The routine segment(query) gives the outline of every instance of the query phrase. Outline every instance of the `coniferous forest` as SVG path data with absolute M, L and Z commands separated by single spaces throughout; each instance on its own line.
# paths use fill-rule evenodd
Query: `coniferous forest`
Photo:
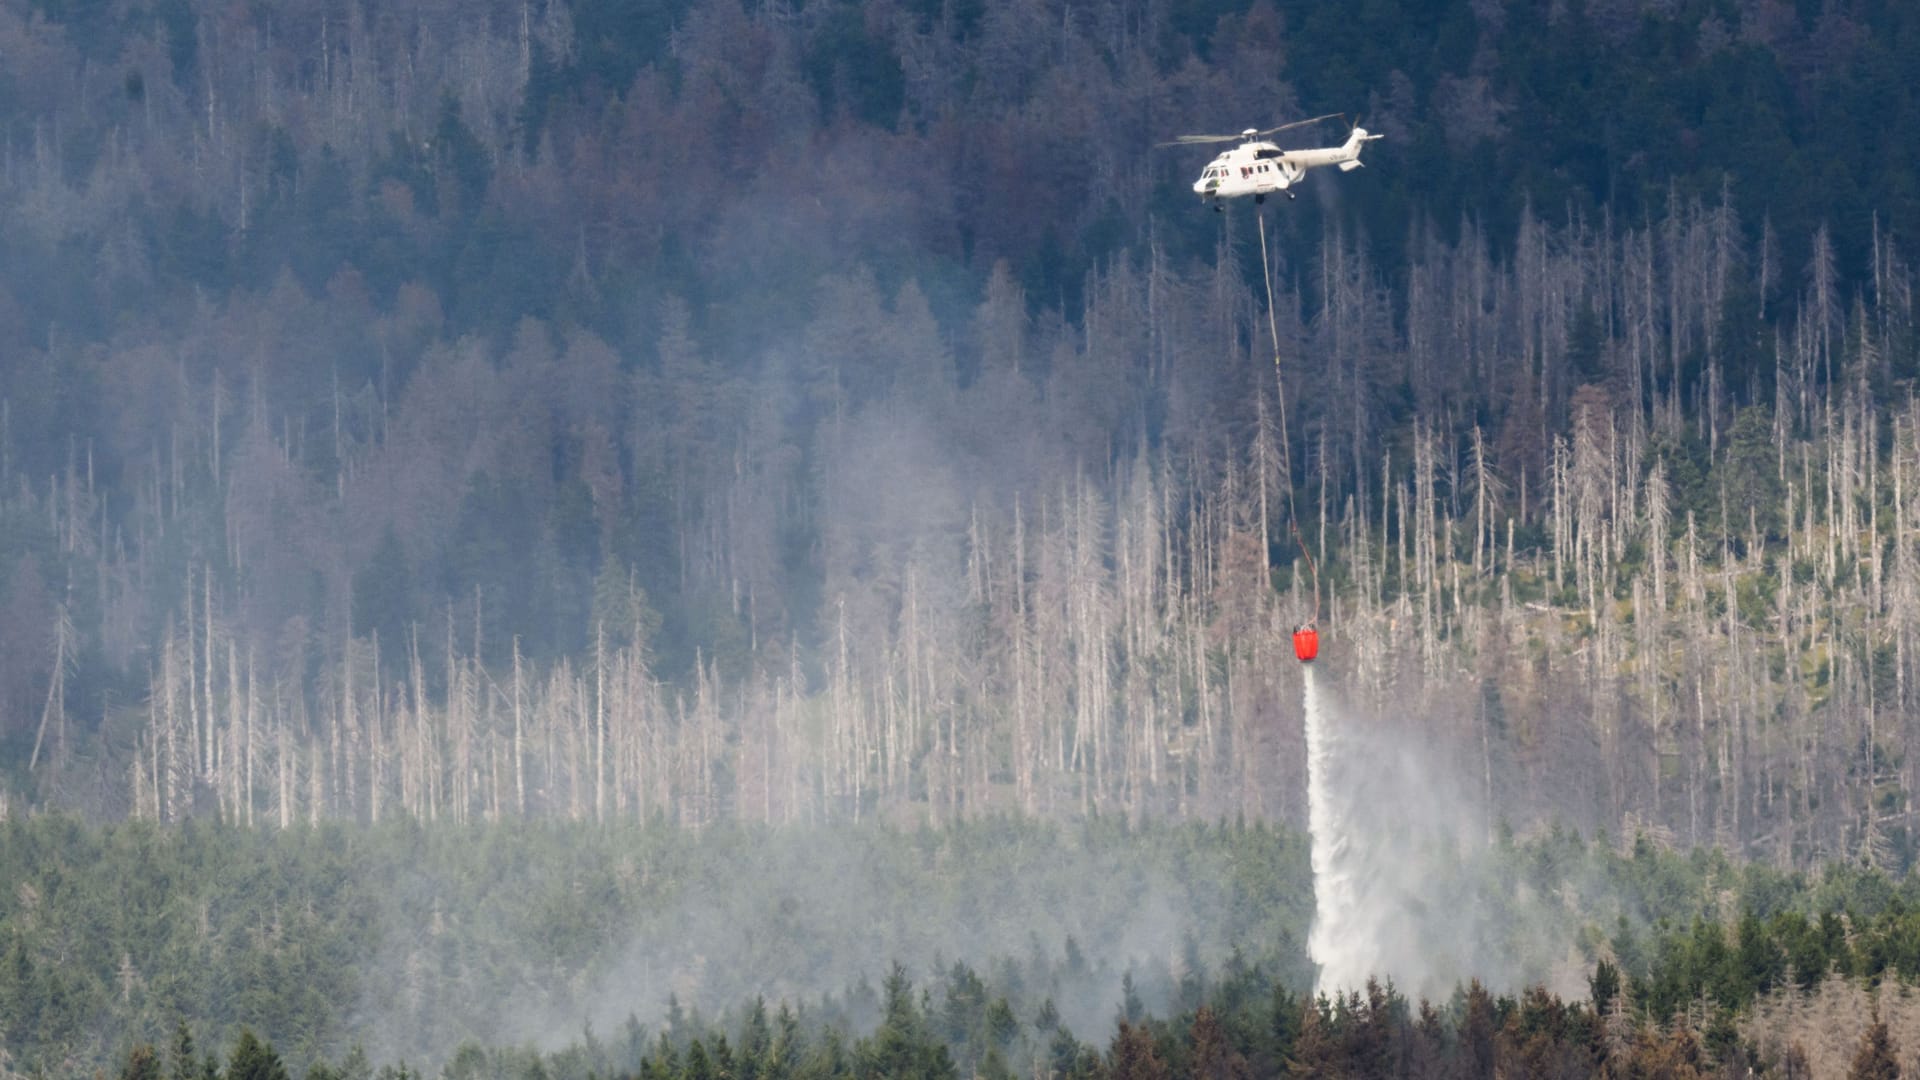
M 1122 0 L 526 0 L 503 2 L 0 0 L 0 1076 L 120 1070 L 129 1075 L 1050 1075 L 1888 1075 L 1920 1051 L 1914 905 L 1920 902 L 1920 358 L 1912 246 L 1920 219 L 1920 9 L 1890 0 Z M 1321 684 L 1349 729 L 1417 765 L 1456 831 L 1457 864 L 1393 900 L 1417 917 L 1475 913 L 1422 983 L 1315 996 L 1302 677 L 1290 631 L 1318 618 Z M 1358 172 L 1314 171 L 1294 199 L 1208 211 L 1188 188 L 1212 151 L 1156 144 L 1337 112 L 1381 135 Z M 1336 120 L 1281 136 L 1299 147 L 1343 140 Z

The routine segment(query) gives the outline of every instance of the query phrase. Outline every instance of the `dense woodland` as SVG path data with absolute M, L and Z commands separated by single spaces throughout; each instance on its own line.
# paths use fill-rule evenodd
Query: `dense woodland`
M 17 885 L 0 898 L 0 1046 L 7 1075 L 74 1075 L 93 1070 L 199 1076 L 209 1055 L 232 1077 L 271 1075 L 241 1065 L 269 1052 L 291 1076 L 359 1078 L 379 1069 L 462 1077 L 764 1076 L 1274 1076 L 1691 1075 L 1843 1075 L 1878 1019 L 1900 1064 L 1920 1048 L 1920 882 L 1840 863 L 1808 876 L 1725 856 L 1551 830 L 1528 840 L 1502 835 L 1406 906 L 1434 934 L 1473 936 L 1421 909 L 1482 909 L 1477 962 L 1511 990 L 1466 979 L 1425 1001 L 1387 984 L 1316 998 L 1303 946 L 1312 892 L 1303 836 L 1267 826 L 1131 825 L 1111 819 L 1067 826 L 993 818 L 904 831 L 867 823 L 810 829 L 542 822 L 427 827 L 411 820 L 270 830 L 214 822 L 88 824 L 57 814 L 0 824 L 0 875 Z

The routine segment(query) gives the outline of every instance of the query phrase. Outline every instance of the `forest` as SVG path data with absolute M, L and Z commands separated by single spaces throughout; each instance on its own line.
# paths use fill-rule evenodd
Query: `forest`
M 1428 889 L 1486 911 L 1477 925 L 1449 928 L 1476 941 L 1476 965 L 1515 989 L 1498 991 L 1469 976 L 1431 999 L 1383 983 L 1315 996 L 1304 941 L 1312 891 L 1302 836 L 1263 825 L 977 820 L 907 831 L 872 824 L 803 830 L 720 825 L 700 835 L 675 824 L 325 825 L 272 831 L 230 823 L 92 825 L 60 814 L 0 825 L 0 872 L 20 886 L 0 902 L 0 1040 L 11 1076 L 64 1075 L 104 1068 L 126 1076 L 290 1076 L 605 1077 L 1494 1075 L 1837 1076 L 1865 1057 L 1910 1065 L 1920 1042 L 1920 881 L 1841 863 L 1811 874 L 1630 840 L 1550 830 L 1528 839 L 1504 834 Z
M 1658 830 L 1790 866 L 1849 856 L 1903 869 L 1913 852 L 1915 438 L 1911 154 L 1915 17 L 1899 4 L 1683 3 L 1372 5 L 1350 21 L 1296 6 L 746 6 L 503 5 L 452 21 L 430 6 L 11 3 L 5 8 L 0 401 L 0 788 L 9 804 L 158 820 L 607 819 L 945 822 L 980 813 L 1240 816 L 1300 823 L 1303 780 L 1288 629 L 1317 612 L 1354 709 L 1411 700 L 1432 755 L 1476 776 L 1486 819 Z M 1157 140 L 1339 106 L 1387 135 L 1372 169 L 1316 182 L 1287 206 L 1207 215 L 1184 190 L 1197 164 Z M 1276 284 L 1271 340 L 1260 251 Z
M 374 963 L 381 882 L 440 845 L 495 846 L 496 875 L 551 857 L 725 868 L 732 846 L 790 834 L 807 853 L 866 837 L 1123 828 L 1132 839 L 1245 828 L 1293 862 L 1260 878 L 1262 913 L 1200 920 L 1189 966 L 1178 938 L 1089 949 L 1099 988 L 1065 1001 L 1083 1070 L 1277 1068 L 1276 1026 L 1436 1053 L 1518 1053 L 1540 1031 L 1572 1075 L 1644 1052 L 1798 1069 L 1767 1010 L 1879 1015 L 1895 1058 L 1920 1046 L 1889 986 L 1909 976 L 1905 904 L 1920 845 L 1920 407 L 1911 238 L 1920 226 L 1920 11 L 1891 0 L 1366 0 L 1338 7 L 1304 0 L 705 0 L 214 4 L 198 0 L 0 0 L 0 831 L 0 964 L 7 1021 L 0 1070 L 191 1070 L 201 1052 L 297 1067 L 441 1065 L 466 1033 L 559 1049 L 594 991 L 452 933 L 443 956 L 414 955 L 409 994 L 548 1002 L 553 1030 L 501 1033 L 436 997 L 388 1015 L 461 1018 L 435 1046 L 379 1042 L 339 1005 Z M 1458 828 L 1463 876 L 1556 837 L 1800 883 L 1735 903 L 1666 892 L 1629 911 L 1566 897 L 1546 923 L 1559 954 L 1485 944 L 1455 999 L 1421 985 L 1320 1004 L 1305 955 L 1307 764 L 1291 629 L 1312 619 L 1324 634 L 1318 673 L 1351 731 L 1420 764 Z M 744 1002 L 804 1010 L 805 1053 L 857 1072 L 887 1038 L 985 1074 L 986 1043 L 926 1032 L 968 963 L 1026 1027 L 991 1047 L 1014 1073 L 1036 1069 L 1038 1003 L 991 971 L 991 957 L 1034 951 L 1017 942 L 904 939 L 870 956 L 850 944 L 830 986 L 702 980 L 704 1019 L 661 1027 L 656 984 L 626 1003 L 655 1036 L 601 1061 L 624 1011 L 602 1017 L 590 1071 L 679 1075 L 752 1041 Z M 1297 199 L 1210 213 L 1187 189 L 1203 160 L 1160 142 L 1335 112 L 1382 134 L 1360 172 L 1311 177 Z M 561 898 L 544 962 L 589 975 L 642 928 L 630 872 Z M 1128 950 L 1160 958 L 1155 997 L 1111 1031 Z M 1763 936 L 1793 970 L 1707 976 Z M 416 896 L 390 931 L 411 942 L 452 914 Z M 1826 1076 L 1872 1031 L 1800 1043 Z M 244 902 L 187 886 L 231 874 L 256 883 Z M 1072 932 L 1029 915 L 1048 967 Z M 1618 972 L 1623 1028 L 1588 981 Z M 236 1000 L 299 971 L 284 1000 Z M 823 1002 L 867 978 L 860 1009 Z M 1287 136 L 1338 142 L 1338 120 Z M 508 913 L 474 909 L 489 942 Z

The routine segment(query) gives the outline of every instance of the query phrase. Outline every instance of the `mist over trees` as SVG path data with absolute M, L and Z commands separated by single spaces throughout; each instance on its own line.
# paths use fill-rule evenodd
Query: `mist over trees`
M 0 745 L 3 804 L 172 821 L 611 819 L 946 822 L 993 811 L 1302 819 L 1304 777 L 1289 630 L 1319 607 L 1331 669 L 1356 703 L 1420 718 L 1409 737 L 1477 783 L 1488 818 L 1654 830 L 1793 865 L 1840 855 L 1898 868 L 1912 861 L 1919 591 L 1913 264 L 1916 16 L 1898 4 L 1417 4 L 769 4 L 296 4 L 42 3 L 0 6 Z M 1387 135 L 1365 169 L 1266 209 L 1279 342 L 1270 342 L 1254 210 L 1204 214 L 1185 189 L 1200 161 L 1150 145 L 1184 130 L 1231 130 L 1340 108 Z
M 1807 875 L 1700 849 L 1675 854 L 1648 838 L 1592 843 L 1564 830 L 1495 838 L 1479 855 L 1438 868 L 1425 895 L 1449 899 L 1421 918 L 1487 915 L 1458 929 L 1492 977 L 1425 994 L 1386 980 L 1315 996 L 1303 935 L 1312 910 L 1305 836 L 1261 825 L 988 819 L 906 831 L 873 824 L 772 829 L 541 821 L 464 827 L 404 820 L 276 830 L 205 821 L 86 824 L 49 812 L 0 823 L 0 874 L 15 884 L 0 954 L 0 1047 L 8 1074 L 253 1075 L 462 1078 L 914 1075 L 1116 1077 L 1141 1075 L 1489 1075 L 1840 1076 L 1859 1059 L 1910 1063 L 1919 1032 L 1919 882 L 1840 862 Z
M 132 1068 L 146 1045 L 168 1067 L 275 1056 L 293 1076 L 358 1076 L 409 1064 L 418 1076 L 653 1076 L 638 1059 L 670 1049 L 684 1069 L 692 1040 L 762 1059 L 776 1042 L 758 1029 L 786 1029 L 787 1052 L 735 1070 L 762 1076 L 844 1075 L 847 1061 L 810 1061 L 831 1035 L 848 1061 L 888 1047 L 948 1057 L 960 1075 L 1012 1075 L 1115 1076 L 1091 1064 L 1123 1023 L 1152 1035 L 1155 1055 L 1179 1071 L 1187 1060 L 1166 1041 L 1211 1008 L 1229 1045 L 1264 1077 L 1413 1052 L 1413 1064 L 1344 1068 L 1362 1075 L 1425 1075 L 1474 1040 L 1450 1036 L 1477 1027 L 1501 1060 L 1564 1058 L 1563 1075 L 1616 1075 L 1641 1053 L 1674 1046 L 1702 1071 L 1807 1056 L 1820 1076 L 1840 1074 L 1877 1009 L 1906 1061 L 1920 1036 L 1912 985 L 1920 976 L 1920 883 L 1840 862 L 1808 875 L 1701 849 L 1675 854 L 1648 838 L 1590 841 L 1556 828 L 1526 839 L 1503 833 L 1475 855 L 1438 867 L 1408 915 L 1446 933 L 1489 977 L 1423 991 L 1387 981 L 1316 996 L 1305 944 L 1312 892 L 1305 834 L 1261 825 L 983 819 L 907 831 L 873 823 L 783 828 L 543 821 L 464 826 L 402 819 L 279 830 L 208 821 L 87 823 L 52 812 L 0 822 L 0 875 L 10 883 L 0 949 L 0 1067 L 23 1076 Z M 862 1067 L 859 1075 L 902 1075 L 900 1068 Z

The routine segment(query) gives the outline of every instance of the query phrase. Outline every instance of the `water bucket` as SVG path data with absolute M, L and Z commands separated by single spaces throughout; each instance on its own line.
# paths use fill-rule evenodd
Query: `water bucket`
M 1297 658 L 1302 662 L 1311 662 L 1316 658 L 1318 649 L 1318 634 L 1314 627 L 1310 625 L 1297 628 L 1293 634 L 1293 643 Z

